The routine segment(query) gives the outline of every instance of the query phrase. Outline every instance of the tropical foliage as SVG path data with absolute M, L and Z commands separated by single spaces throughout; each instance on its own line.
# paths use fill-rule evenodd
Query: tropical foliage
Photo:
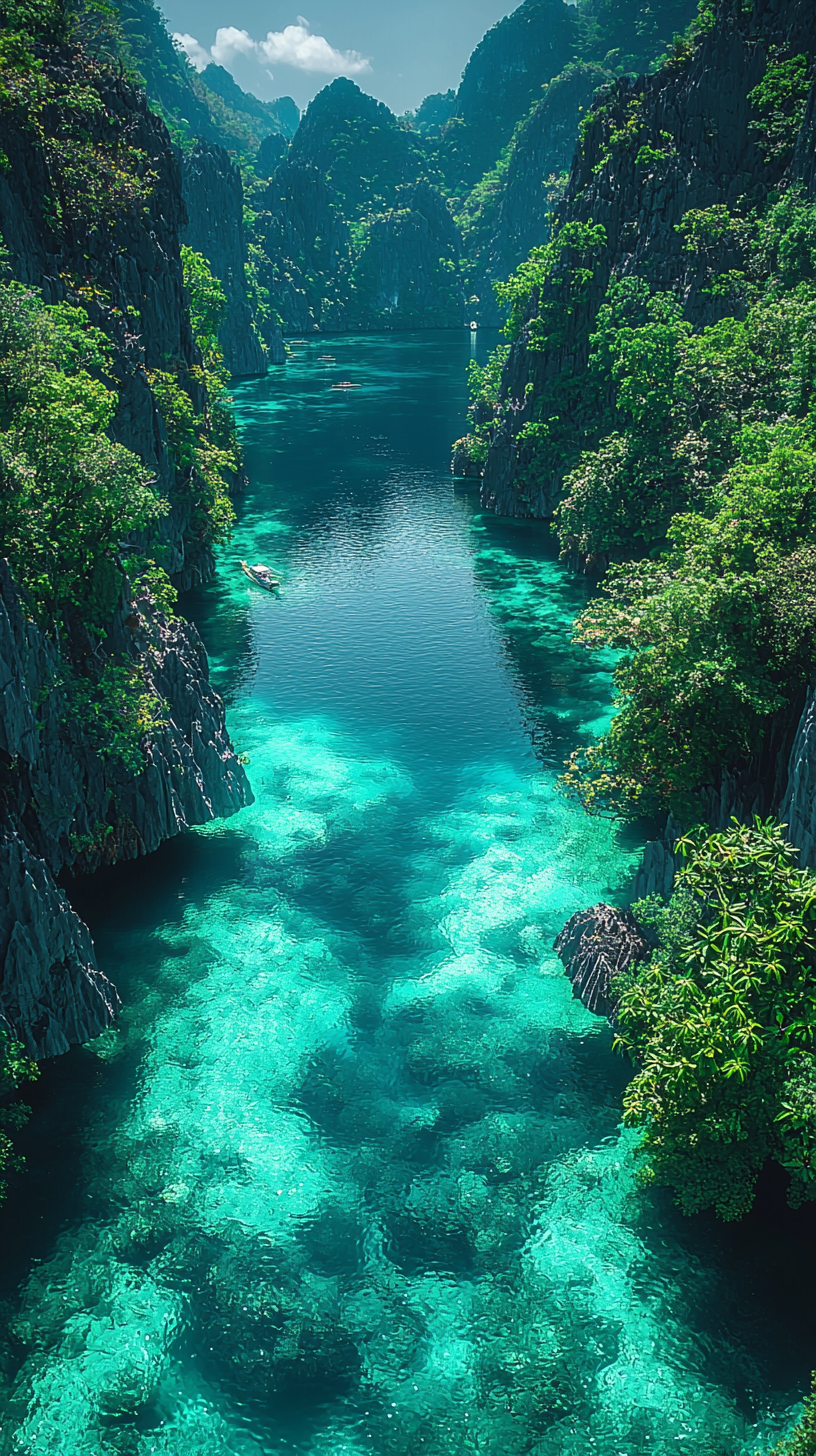
M 122 585 L 115 559 L 122 539 L 155 523 L 167 509 L 148 472 L 133 453 L 107 437 L 119 399 L 110 379 L 111 347 L 105 336 L 90 324 L 85 309 L 65 304 L 47 306 L 32 290 L 12 281 L 0 284 L 0 549 L 9 558 L 16 576 L 46 625 L 71 625 L 75 620 L 99 631 L 106 626 Z
M 5 1031 L 0 1030 L 0 1203 L 4 1199 L 6 1191 L 6 1175 L 17 1167 L 12 1134 L 24 1124 L 28 1116 L 28 1109 L 17 1100 L 15 1094 L 22 1081 L 34 1079 L 37 1074 L 36 1065 L 27 1058 L 23 1047 Z
M 806 1398 L 804 1412 L 792 1435 L 775 1447 L 771 1456 L 816 1456 L 816 1375 L 814 1375 L 811 1395 Z
M 644 1182 L 671 1187 L 682 1209 L 689 1214 L 712 1206 L 723 1219 L 740 1218 L 751 1206 L 758 1176 L 768 1159 L 775 1159 L 790 1173 L 790 1202 L 796 1205 L 816 1195 L 816 874 L 794 867 L 795 854 L 777 823 L 756 821 L 751 828 L 735 823 L 722 833 L 689 836 L 679 843 L 689 863 L 678 875 L 668 908 L 657 899 L 634 906 L 635 914 L 656 934 L 657 950 L 621 993 L 617 1008 L 617 1040 L 639 1067 L 624 1096 L 625 1122 L 644 1129 Z
M 613 283 L 599 315 L 583 387 L 604 433 L 568 476 L 556 523 L 564 553 L 602 564 L 637 553 L 637 560 L 609 568 L 599 596 L 577 622 L 577 638 L 590 647 L 612 646 L 624 652 L 617 669 L 618 714 L 603 741 L 574 759 L 566 779 L 588 807 L 626 813 L 666 809 L 693 815 L 689 797 L 698 784 L 713 782 L 720 767 L 756 753 L 774 715 L 790 711 L 809 678 L 813 659 L 816 594 L 816 347 L 816 209 L 794 193 L 748 224 L 734 224 L 721 210 L 687 219 L 687 245 L 705 249 L 716 236 L 740 237 L 744 317 L 727 316 L 694 335 L 671 295 L 652 295 L 640 279 Z

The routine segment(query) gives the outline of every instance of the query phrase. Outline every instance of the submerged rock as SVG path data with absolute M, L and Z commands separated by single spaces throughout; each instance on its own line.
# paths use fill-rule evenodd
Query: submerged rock
M 612 1012 L 611 982 L 614 978 L 647 958 L 652 948 L 630 910 L 619 910 L 602 902 L 571 917 L 556 939 L 554 947 L 564 965 L 573 986 L 574 993 L 590 1011 L 607 1016 Z

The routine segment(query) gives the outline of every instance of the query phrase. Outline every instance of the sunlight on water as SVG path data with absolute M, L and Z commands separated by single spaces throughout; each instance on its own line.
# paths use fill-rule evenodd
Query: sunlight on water
M 677 1217 L 635 1190 L 633 1139 L 617 1127 L 625 1065 L 612 1055 L 607 1027 L 576 1003 L 551 947 L 572 911 L 622 891 L 639 847 L 575 810 L 554 789 L 564 755 L 609 717 L 609 663 L 583 657 L 569 644 L 569 623 L 584 593 L 555 563 L 546 534 L 481 519 L 445 478 L 445 447 L 457 430 L 466 342 L 341 341 L 368 388 L 353 400 L 332 398 L 308 361 L 280 379 L 245 387 L 239 396 L 254 487 L 215 586 L 196 603 L 239 747 L 248 754 L 256 803 L 229 825 L 213 825 L 163 853 L 163 885 L 130 866 L 85 891 L 103 962 L 126 994 L 122 1026 L 67 1059 L 86 1088 L 82 1110 L 48 1113 L 79 1121 L 84 1145 L 72 1174 L 72 1213 L 25 1255 L 23 1233 L 6 1334 L 4 1452 L 44 1456 L 364 1456 L 585 1456 L 745 1456 L 767 1445 L 795 1391 L 774 1393 L 757 1360 L 757 1340 L 732 1337 L 711 1310 L 735 1297 L 712 1240 L 682 1233 Z M 286 579 L 279 601 L 256 591 L 234 569 L 239 556 L 270 560 Z

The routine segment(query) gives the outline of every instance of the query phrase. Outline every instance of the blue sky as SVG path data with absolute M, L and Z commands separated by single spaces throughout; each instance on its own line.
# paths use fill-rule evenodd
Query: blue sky
M 239 84 L 265 99 L 289 93 L 303 108 L 314 94 L 338 74 L 351 75 L 363 89 L 387 103 L 396 113 L 415 108 L 426 94 L 456 86 L 469 55 L 487 29 L 516 5 L 498 0 L 295 0 L 293 5 L 274 0 L 163 0 L 162 6 L 171 32 L 183 35 L 185 49 L 200 69 L 212 57 L 230 70 Z M 298 15 L 298 2 L 306 8 Z

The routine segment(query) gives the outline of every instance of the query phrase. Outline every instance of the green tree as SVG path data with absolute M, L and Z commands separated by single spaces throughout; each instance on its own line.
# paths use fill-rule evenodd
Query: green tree
M 639 813 L 671 808 L 681 815 L 694 814 L 694 789 L 715 779 L 718 768 L 757 751 L 769 717 L 789 706 L 810 675 L 816 648 L 816 453 L 809 423 L 746 427 L 741 440 L 741 460 L 718 490 L 716 515 L 676 515 L 668 531 L 670 549 L 658 559 L 611 568 L 600 593 L 575 623 L 577 639 L 592 647 L 611 646 L 627 653 L 616 668 L 617 714 L 601 743 L 575 755 L 566 779 L 588 808 Z
M 122 539 L 158 520 L 168 506 L 156 493 L 151 476 L 134 454 L 106 436 L 118 403 L 117 393 L 104 382 L 112 350 L 102 333 L 90 326 L 85 310 L 64 304 L 48 307 L 29 289 L 15 282 L 0 284 L 0 545 L 45 622 L 52 624 L 72 614 L 92 626 L 106 625 L 122 583 L 114 562 Z
M 5 1031 L 0 1030 L 0 1203 L 5 1198 L 5 1175 L 19 1165 L 19 1160 L 15 1157 L 12 1134 L 24 1124 L 29 1114 L 28 1109 L 14 1099 L 19 1085 L 26 1080 L 33 1080 L 38 1074 L 36 1066 L 25 1054 L 24 1048 Z
M 639 1066 L 624 1096 L 624 1120 L 643 1129 L 644 1182 L 671 1187 L 681 1208 L 689 1214 L 712 1206 L 725 1220 L 739 1218 L 750 1209 L 758 1176 L 768 1159 L 776 1159 L 791 1174 L 790 1201 L 794 1206 L 816 1195 L 816 874 L 794 867 L 795 850 L 786 841 L 780 824 L 756 820 L 752 828 L 733 823 L 725 832 L 687 836 L 679 844 L 689 863 L 678 875 L 669 911 L 656 911 L 653 902 L 635 906 L 635 914 L 653 923 L 659 947 L 621 995 L 617 1008 L 617 1042 Z

